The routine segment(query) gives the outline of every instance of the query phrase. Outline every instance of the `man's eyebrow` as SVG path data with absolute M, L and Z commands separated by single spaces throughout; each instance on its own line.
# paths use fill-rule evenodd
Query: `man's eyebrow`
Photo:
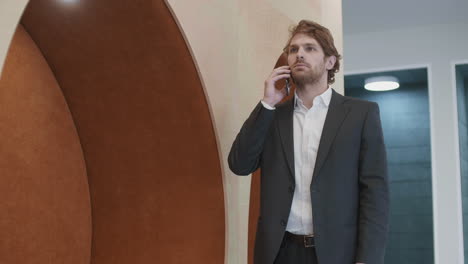
M 302 46 L 319 46 L 317 44 L 313 43 L 306 43 L 302 44 Z M 289 47 L 297 47 L 300 45 L 294 44 L 290 44 Z

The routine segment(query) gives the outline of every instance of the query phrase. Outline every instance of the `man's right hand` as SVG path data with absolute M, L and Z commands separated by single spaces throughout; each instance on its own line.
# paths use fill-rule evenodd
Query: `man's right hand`
M 283 99 L 286 95 L 286 86 L 279 90 L 275 88 L 275 83 L 281 79 L 285 79 L 290 77 L 290 70 L 289 66 L 282 66 L 273 70 L 272 72 L 265 82 L 264 96 L 263 101 L 269 105 L 273 107 Z

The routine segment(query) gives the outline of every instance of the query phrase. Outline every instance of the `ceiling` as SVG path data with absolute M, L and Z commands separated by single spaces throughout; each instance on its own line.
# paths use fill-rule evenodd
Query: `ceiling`
M 342 0 L 343 16 L 343 30 L 344 34 L 356 34 L 358 33 L 400 29 L 410 27 L 418 27 L 433 24 L 468 23 L 468 19 L 466 14 L 468 10 L 468 0 L 394 0 L 390 1 L 386 0 Z

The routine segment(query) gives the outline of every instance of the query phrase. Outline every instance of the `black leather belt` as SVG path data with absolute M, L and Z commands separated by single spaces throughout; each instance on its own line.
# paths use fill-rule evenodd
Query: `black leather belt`
M 314 235 L 297 235 L 286 231 L 285 234 L 285 238 L 296 243 L 298 243 L 302 245 L 307 248 L 311 247 L 315 247 Z

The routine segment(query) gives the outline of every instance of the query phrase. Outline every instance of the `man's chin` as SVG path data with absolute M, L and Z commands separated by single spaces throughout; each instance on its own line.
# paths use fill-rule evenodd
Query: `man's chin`
M 297 70 L 293 72 L 292 75 L 295 78 L 307 78 L 311 76 L 311 74 L 310 73 L 303 70 L 299 71 L 297 71 Z
M 306 71 L 297 71 L 297 70 L 293 72 L 292 76 L 295 80 L 298 79 L 303 79 L 303 80 L 307 79 L 310 75 L 309 73 L 308 75 Z
M 318 78 L 315 78 L 309 74 L 304 73 L 302 74 L 298 74 L 294 73 L 292 76 L 293 79 L 295 84 L 298 86 L 302 86 L 306 84 L 313 83 L 316 81 L 317 81 Z

